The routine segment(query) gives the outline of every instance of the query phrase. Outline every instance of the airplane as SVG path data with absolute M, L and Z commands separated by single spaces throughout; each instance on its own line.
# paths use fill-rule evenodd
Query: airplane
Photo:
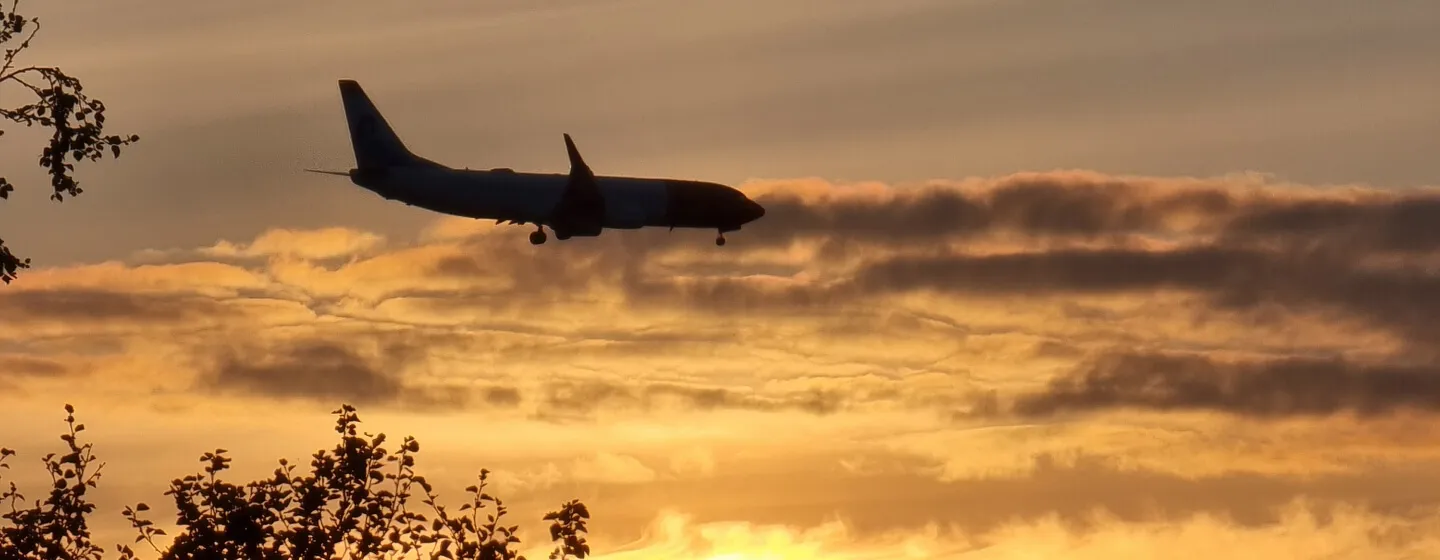
M 497 224 L 536 225 L 528 240 L 534 245 L 544 244 L 548 226 L 559 240 L 599 236 L 604 229 L 638 229 L 646 227 L 717 229 L 716 246 L 725 246 L 725 234 L 762 217 L 766 209 L 735 188 L 712 182 L 658 178 L 596 175 L 586 163 L 569 133 L 563 135 L 570 165 L 569 174 L 518 172 L 506 167 L 486 170 L 456 169 L 414 154 L 406 147 L 356 80 L 340 79 L 339 88 L 357 166 L 347 171 L 308 169 L 304 171 L 348 177 L 352 183 L 388 199 L 440 213 L 470 218 L 495 220 Z

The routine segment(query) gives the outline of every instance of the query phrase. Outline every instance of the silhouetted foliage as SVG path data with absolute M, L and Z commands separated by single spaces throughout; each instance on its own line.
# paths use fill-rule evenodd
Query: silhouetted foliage
M 134 542 L 145 543 L 163 559 L 440 558 L 490 560 L 524 560 L 512 546 L 519 543 L 515 526 L 504 525 L 505 505 L 486 491 L 490 472 L 481 470 L 477 483 L 465 489 L 472 497 L 453 514 L 438 502 L 432 486 L 414 470 L 418 441 L 407 436 L 396 450 L 385 449 L 386 435 L 359 434 L 356 410 L 347 404 L 335 412 L 341 441 L 334 449 L 317 451 L 312 457 L 309 474 L 297 474 L 295 466 L 282 459 L 271 477 L 239 485 L 219 479 L 231 461 L 223 448 L 202 455 L 203 472 L 173 480 L 166 494 L 174 499 L 179 532 L 166 547 L 156 541 L 167 534 L 140 514 L 150 509 L 144 502 L 124 509 L 123 515 L 139 533 Z M 0 527 L 0 560 L 62 560 L 103 558 L 102 549 L 91 542 L 86 518 L 95 508 L 85 499 L 87 489 L 95 488 L 100 473 L 89 443 L 80 444 L 77 435 L 85 427 L 75 422 L 73 406 L 66 405 L 69 433 L 61 436 L 70 450 L 58 459 L 52 454 L 43 459 L 54 481 L 49 497 L 22 509 L 23 498 L 12 481 L 2 498 L 11 508 L 2 518 L 9 523 Z M 584 537 L 589 510 L 576 500 L 545 516 L 557 546 L 549 559 L 585 558 L 590 553 Z M 434 516 L 408 510 L 411 497 L 419 495 Z M 138 558 L 130 545 L 116 545 L 121 559 Z M 0 469 L 15 452 L 0 448 Z
M 3 60 L 0 64 L 0 99 L 18 99 L 11 92 L 28 92 L 29 103 L 13 107 L 0 107 L 0 116 L 28 127 L 39 125 L 53 129 L 50 141 L 39 156 L 39 164 L 50 174 L 54 201 L 63 201 L 64 195 L 77 196 L 83 192 L 73 175 L 74 163 L 86 159 L 97 162 L 108 153 L 118 159 L 122 148 L 139 140 L 137 135 L 104 135 L 105 106 L 100 100 L 87 97 L 80 81 L 57 67 L 35 66 L 18 66 L 17 58 L 31 43 L 41 26 L 38 18 L 24 16 L 18 13 L 20 0 L 0 0 L 0 45 L 4 46 Z M 14 280 L 19 270 L 30 266 L 30 259 L 17 258 L 0 238 L 0 279 L 7 284 Z M 0 175 L 0 199 L 7 198 L 14 187 L 6 178 Z
M 20 505 L 24 497 L 12 481 L 0 498 L 11 510 L 0 517 L 10 523 L 0 529 L 0 559 L 45 559 L 49 560 L 101 558 L 102 549 L 91 542 L 86 517 L 94 511 L 94 506 L 86 500 L 87 490 L 96 487 L 102 464 L 93 468 L 94 460 L 91 444 L 79 444 L 78 434 L 85 429 L 84 425 L 75 423 L 72 406 L 66 405 L 68 432 L 60 437 L 68 447 L 67 453 L 57 459 L 54 453 L 45 456 L 43 460 L 52 479 L 52 485 L 46 500 L 36 500 L 34 507 L 21 509 Z M 0 447 L 0 468 L 9 468 L 5 461 L 16 452 Z

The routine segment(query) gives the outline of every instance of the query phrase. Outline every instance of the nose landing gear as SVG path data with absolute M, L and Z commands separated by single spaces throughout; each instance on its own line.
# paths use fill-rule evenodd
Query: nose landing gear
M 726 240 L 724 236 L 723 232 L 718 234 L 715 240 L 715 244 L 718 246 L 723 246 L 726 244 Z
M 532 245 L 539 245 L 546 242 L 547 236 L 543 229 L 543 226 L 537 226 L 537 230 L 529 234 L 529 239 Z

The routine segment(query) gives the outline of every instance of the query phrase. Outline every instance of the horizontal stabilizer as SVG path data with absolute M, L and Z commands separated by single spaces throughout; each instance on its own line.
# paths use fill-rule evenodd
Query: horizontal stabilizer
M 304 171 L 315 173 L 341 176 L 350 177 L 351 173 L 348 171 L 336 171 L 326 170 L 308 169 L 304 169 Z

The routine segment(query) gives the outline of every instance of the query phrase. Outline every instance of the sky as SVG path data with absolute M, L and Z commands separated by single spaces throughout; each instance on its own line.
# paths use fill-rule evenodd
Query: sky
M 61 66 L 108 106 L 107 128 L 143 138 L 117 160 L 77 165 L 82 196 L 49 202 L 36 131 L 10 130 L 0 141 L 0 165 L 18 190 L 0 206 L 0 236 L 36 265 L 0 293 L 0 445 L 21 452 L 3 476 L 31 489 L 47 484 L 37 458 L 59 449 L 64 403 L 74 404 L 107 467 L 95 500 L 98 537 L 117 544 L 134 540 L 119 509 L 145 500 L 165 526 L 163 491 L 217 446 L 232 451 L 234 480 L 249 480 L 332 444 L 333 409 L 355 404 L 368 430 L 420 439 L 419 471 L 453 497 L 484 467 L 544 558 L 542 514 L 573 497 L 588 504 L 597 559 L 899 558 L 1406 558 L 1440 554 L 1440 437 L 1428 429 L 1440 408 L 1440 198 L 1439 5 L 1427 0 L 1224 0 L 1180 4 L 1127 0 L 599 0 L 214 2 L 68 0 L 22 5 L 46 25 L 26 60 Z M 733 184 L 767 206 L 767 216 L 714 247 L 712 231 L 625 231 L 531 247 L 526 228 L 451 218 L 383 200 L 342 180 L 299 170 L 352 166 L 336 83 L 356 78 L 413 151 L 452 166 L 564 172 L 563 133 L 571 133 L 596 174 L 680 177 Z

